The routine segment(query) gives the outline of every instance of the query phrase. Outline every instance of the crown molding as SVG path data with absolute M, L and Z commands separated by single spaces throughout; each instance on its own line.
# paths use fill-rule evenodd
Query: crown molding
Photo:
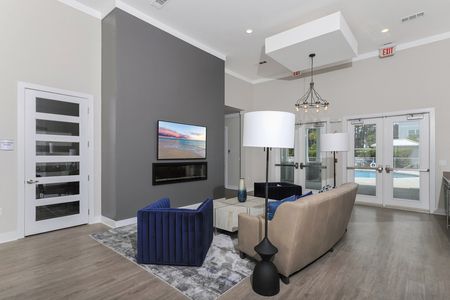
M 79 2 L 75 0 L 58 0 L 58 1 L 71 7 L 87 14 L 93 17 L 98 19 L 102 19 L 102 14 L 101 12 L 94 9 Z
M 398 45 L 396 49 L 398 51 L 400 51 L 420 46 L 430 44 L 435 42 L 442 41 L 448 39 L 450 39 L 450 32 L 447 32 L 443 33 L 431 36 L 413 41 L 404 43 Z
M 405 50 L 420 46 L 429 44 L 440 41 L 445 40 L 450 38 L 450 32 L 446 32 L 444 33 L 435 35 L 420 39 L 409 42 L 399 44 L 396 46 L 396 50 L 399 51 Z M 359 55 L 351 60 L 353 61 L 351 62 L 355 62 L 375 57 L 378 57 L 380 51 L 376 50 L 374 51 L 369 52 Z
M 151 17 L 130 5 L 122 1 L 118 0 L 116 2 L 116 7 L 156 27 L 196 47 L 208 53 L 217 57 L 222 60 L 226 61 L 226 55 L 208 46 L 173 28 Z
M 250 79 L 249 78 L 231 70 L 227 68 L 225 68 L 225 73 L 234 77 L 241 80 L 251 84 L 254 84 L 254 80 Z
M 226 55 L 217 50 L 212 48 L 181 32 L 151 17 L 130 5 L 120 0 L 116 0 L 114 8 L 118 8 L 160 29 L 202 50 L 225 61 L 226 59 Z M 58 0 L 58 1 L 98 19 L 101 19 L 107 15 L 108 13 L 104 15 L 100 12 L 75 0 Z

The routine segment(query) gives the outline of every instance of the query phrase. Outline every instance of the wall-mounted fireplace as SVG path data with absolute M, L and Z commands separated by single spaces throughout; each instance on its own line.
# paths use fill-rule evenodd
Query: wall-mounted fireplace
M 153 185 L 158 185 L 174 183 L 183 182 L 203 180 L 207 180 L 207 162 L 175 162 L 173 163 L 153 163 Z

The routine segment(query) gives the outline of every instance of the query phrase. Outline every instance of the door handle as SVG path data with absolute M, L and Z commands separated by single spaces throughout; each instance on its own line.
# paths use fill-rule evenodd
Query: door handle
M 275 166 L 282 167 L 295 167 L 293 168 L 297 169 L 299 168 L 299 164 L 297 162 L 295 163 L 289 164 L 285 163 L 275 164 Z
M 310 164 L 304 164 L 303 162 L 298 165 L 298 162 L 297 164 L 299 167 L 301 169 L 313 167 L 315 166 Z M 317 168 L 323 169 L 327 169 L 327 166 L 321 165 L 316 167 L 319 167 Z
M 379 172 L 377 173 L 382 173 L 383 172 L 383 168 L 382 165 L 378 165 L 377 169 L 375 169 Z
M 34 184 L 39 183 L 39 181 L 31 179 L 30 179 L 26 181 L 28 185 L 29 184 Z
M 388 165 L 386 165 L 385 168 L 386 173 L 388 173 L 388 174 L 392 171 L 394 170 Z

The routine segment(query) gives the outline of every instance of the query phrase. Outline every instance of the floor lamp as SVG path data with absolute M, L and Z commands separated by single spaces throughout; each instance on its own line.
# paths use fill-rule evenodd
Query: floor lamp
M 321 152 L 333 152 L 333 173 L 334 183 L 333 187 L 336 188 L 336 165 L 337 161 L 336 156 L 336 152 L 348 152 L 348 133 L 330 133 L 328 134 L 322 134 L 320 137 L 320 148 Z
M 278 294 L 280 287 L 278 270 L 272 261 L 273 256 L 279 251 L 270 241 L 268 235 L 268 220 L 267 216 L 268 204 L 268 184 L 269 162 L 269 151 L 273 148 L 294 148 L 295 115 L 287 112 L 271 111 L 258 111 L 244 114 L 244 124 L 243 147 L 257 147 L 264 148 L 266 153 L 266 174 L 265 197 L 265 224 L 264 239 L 253 249 L 261 256 L 262 260 L 257 263 L 253 272 L 252 283 L 252 287 L 255 292 L 264 296 L 272 296 Z

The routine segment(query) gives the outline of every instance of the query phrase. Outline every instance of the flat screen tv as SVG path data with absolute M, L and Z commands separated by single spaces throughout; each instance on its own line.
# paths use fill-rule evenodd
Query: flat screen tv
M 206 127 L 194 125 L 163 121 L 159 120 L 158 123 L 158 143 L 157 160 L 175 160 L 198 159 L 206 159 Z

